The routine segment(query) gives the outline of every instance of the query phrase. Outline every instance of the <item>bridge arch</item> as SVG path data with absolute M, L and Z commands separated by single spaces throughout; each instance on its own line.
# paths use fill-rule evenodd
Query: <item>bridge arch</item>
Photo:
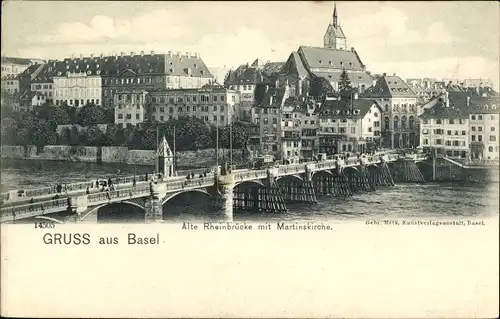
M 251 180 L 247 181 L 244 181 L 236 183 L 235 182 L 234 188 L 241 186 L 245 184 L 255 184 L 261 187 L 266 187 L 262 181 L 258 180 Z
M 213 195 L 209 193 L 206 189 L 190 189 L 192 190 L 187 190 L 169 194 L 162 199 L 162 205 L 164 205 L 170 200 L 178 196 L 179 195 L 189 193 L 200 193 L 208 195 L 211 198 Z
M 144 214 L 145 210 L 145 207 L 135 202 L 131 201 L 122 201 L 120 202 L 106 203 L 93 207 L 89 208 L 87 211 L 82 214 L 80 220 L 84 220 L 86 219 L 93 214 L 97 213 L 99 209 L 112 205 L 118 205 L 122 204 L 124 205 L 131 206 L 139 208 L 143 211 Z
M 41 219 L 51 221 L 59 224 L 63 224 L 65 223 L 55 218 L 50 217 L 41 215 L 33 217 L 36 219 Z
M 332 170 L 319 170 L 312 172 L 312 174 L 311 178 L 313 178 L 318 176 L 322 175 L 333 176 L 337 175 L 333 173 Z
M 297 175 L 283 175 L 278 177 L 277 177 L 276 181 L 278 182 L 282 180 L 288 179 L 292 179 L 297 180 L 301 182 L 304 182 L 304 180 L 301 176 Z

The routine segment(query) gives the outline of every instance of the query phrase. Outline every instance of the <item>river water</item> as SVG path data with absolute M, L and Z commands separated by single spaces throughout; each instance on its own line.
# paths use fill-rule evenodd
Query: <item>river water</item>
M 499 188 L 498 183 L 482 184 L 467 184 L 459 182 L 451 183 L 401 184 L 391 187 L 378 188 L 375 192 L 354 194 L 351 198 L 319 197 L 317 205 L 301 204 L 286 204 L 290 212 L 278 215 L 235 212 L 235 220 L 289 220 L 314 221 L 332 219 L 341 220 L 378 218 L 382 217 L 389 218 L 479 218 L 499 213 Z M 2 160 L 1 175 L 1 191 L 52 186 L 58 183 L 66 183 L 91 180 L 97 177 L 101 179 L 111 177 L 147 173 L 154 169 L 150 166 L 135 166 L 120 164 L 73 163 L 51 161 L 38 161 L 24 160 L 8 161 Z M 198 199 L 193 197 L 186 203 L 180 204 L 186 208 L 181 209 L 182 213 L 172 216 L 171 220 L 203 220 L 212 218 L 204 213 L 205 207 L 200 205 Z

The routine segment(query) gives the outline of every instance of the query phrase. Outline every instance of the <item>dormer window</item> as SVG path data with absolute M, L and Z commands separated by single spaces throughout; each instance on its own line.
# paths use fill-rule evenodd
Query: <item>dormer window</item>
M 343 62 L 341 60 L 340 65 L 341 66 L 343 66 Z
M 332 61 L 329 61 L 329 64 L 332 65 L 333 65 Z
M 319 64 L 322 64 L 322 60 L 319 60 Z

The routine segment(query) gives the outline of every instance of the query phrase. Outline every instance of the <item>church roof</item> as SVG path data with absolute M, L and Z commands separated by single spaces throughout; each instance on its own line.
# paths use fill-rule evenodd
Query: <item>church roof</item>
M 354 49 L 349 50 L 351 51 L 326 48 L 304 46 L 300 46 L 298 52 L 298 53 L 304 62 L 307 69 L 311 70 L 313 68 L 318 69 L 343 69 L 357 71 L 364 71 L 364 66 Z
M 264 75 L 263 69 L 258 68 L 251 66 L 245 65 L 241 65 L 235 70 L 229 72 L 227 76 L 225 81 L 225 85 L 251 84 L 267 83 L 271 81 Z
M 373 82 L 373 78 L 368 74 L 364 72 L 349 72 L 347 69 L 346 72 L 348 75 L 351 82 L 356 83 L 367 83 L 367 85 L 371 85 Z M 326 79 L 331 82 L 340 82 L 340 75 L 342 74 L 342 70 L 334 70 L 331 72 L 313 72 L 316 76 L 325 78 Z
M 172 156 L 172 152 L 164 135 L 163 136 L 162 141 L 159 143 L 157 151 L 157 155 L 160 156 L 166 157 L 170 157 Z
M 280 73 L 292 74 L 296 74 L 300 76 L 304 76 L 304 77 L 308 75 L 308 73 L 298 53 L 296 52 L 292 52 L 289 58 L 281 70 Z

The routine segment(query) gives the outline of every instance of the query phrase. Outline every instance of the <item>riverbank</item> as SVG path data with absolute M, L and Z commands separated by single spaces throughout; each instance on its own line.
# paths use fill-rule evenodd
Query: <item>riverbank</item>
M 37 146 L 17 146 L 3 145 L 1 148 L 1 159 L 12 159 L 56 161 L 69 162 L 102 163 L 119 163 L 133 165 L 147 165 L 154 166 L 157 160 L 156 151 L 152 150 L 131 150 L 126 147 L 115 146 L 103 147 L 79 146 L 57 145 L 50 145 L 46 146 L 41 150 L 37 150 Z M 176 152 L 177 165 L 193 168 L 214 166 L 216 163 L 216 149 L 204 149 L 195 151 L 182 151 Z M 241 149 L 237 149 L 233 151 L 233 163 L 237 165 L 245 163 L 249 160 Z M 219 149 L 219 159 L 221 160 L 224 155 L 229 158 L 229 150 L 225 149 Z

